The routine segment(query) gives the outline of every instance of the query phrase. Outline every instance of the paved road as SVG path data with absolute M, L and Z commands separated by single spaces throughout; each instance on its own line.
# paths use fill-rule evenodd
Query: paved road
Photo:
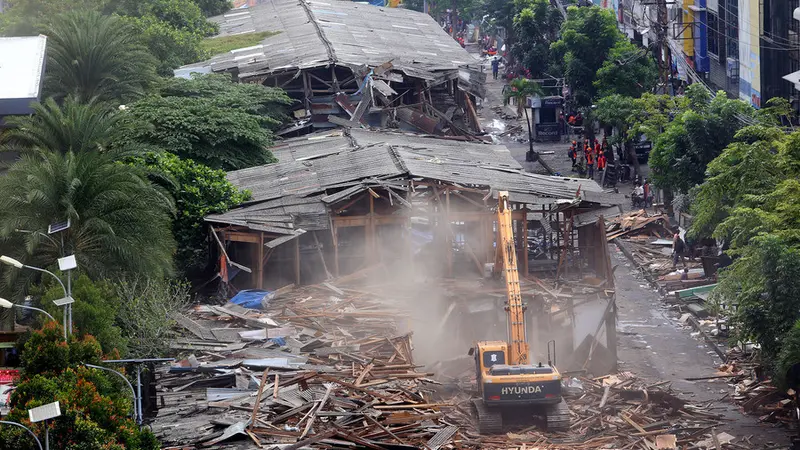
M 616 274 L 618 317 L 618 355 L 620 371 L 630 371 L 639 377 L 654 382 L 670 380 L 674 389 L 693 402 L 711 403 L 712 412 L 724 414 L 728 425 L 718 429 L 739 437 L 752 435 L 753 448 L 784 448 L 788 443 L 788 430 L 758 423 L 757 418 L 743 415 L 729 398 L 723 398 L 733 390 L 724 381 L 718 380 L 691 382 L 684 379 L 712 375 L 721 362 L 715 353 L 706 346 L 702 340 L 691 336 L 692 329 L 681 325 L 676 312 L 668 309 L 658 295 L 636 271 L 626 257 L 612 244 L 610 248 L 613 264 L 618 266 Z

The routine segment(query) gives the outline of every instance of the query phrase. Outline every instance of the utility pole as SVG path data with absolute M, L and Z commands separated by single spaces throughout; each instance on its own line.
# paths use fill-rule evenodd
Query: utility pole
M 669 93 L 668 89 L 670 74 L 670 65 L 667 60 L 668 50 L 668 13 L 666 4 L 666 0 L 656 0 L 657 10 L 657 35 L 659 54 L 658 60 L 659 74 L 659 79 L 663 87 L 663 93 Z

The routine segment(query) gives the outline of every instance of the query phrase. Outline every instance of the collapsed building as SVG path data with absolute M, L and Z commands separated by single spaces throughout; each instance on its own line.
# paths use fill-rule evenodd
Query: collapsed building
M 295 116 L 302 119 L 295 126 L 283 131 L 284 136 L 344 125 L 365 125 L 421 131 L 427 133 L 476 139 L 473 134 L 481 129 L 476 112 L 476 99 L 485 97 L 484 82 L 486 77 L 473 57 L 448 35 L 431 16 L 406 9 L 384 8 L 349 2 L 328 3 L 309 0 L 266 0 L 246 9 L 235 10 L 211 19 L 220 25 L 219 38 L 251 33 L 270 32 L 260 44 L 217 55 L 206 61 L 176 69 L 176 76 L 188 76 L 192 73 L 229 73 L 237 81 L 281 88 L 298 103 Z
M 286 140 L 272 150 L 278 163 L 229 172 L 228 180 L 253 194 L 250 202 L 227 212 L 206 217 L 217 245 L 223 284 L 233 291 L 250 288 L 277 290 L 287 285 L 307 285 L 350 274 L 374 265 L 386 265 L 390 277 L 411 273 L 429 278 L 484 277 L 495 257 L 496 216 L 494 210 L 498 191 L 509 191 L 512 204 L 520 272 L 525 276 L 581 281 L 577 285 L 549 292 L 551 302 L 540 299 L 534 302 L 552 318 L 558 310 L 564 313 L 558 320 L 576 327 L 581 320 L 573 307 L 588 308 L 589 322 L 613 314 L 610 299 L 613 294 L 613 275 L 608 256 L 602 212 L 613 210 L 616 199 L 590 180 L 538 175 L 525 172 L 504 146 L 471 143 L 384 131 L 341 129 Z M 465 308 L 492 314 L 503 309 L 492 306 L 504 298 L 496 293 Z M 579 325 L 584 335 L 569 338 L 567 352 L 588 344 L 599 334 L 585 331 L 589 326 Z M 613 349 L 610 333 L 603 332 L 602 348 Z M 587 301 L 573 301 L 570 294 L 587 293 Z M 548 304 L 568 298 L 571 302 L 556 307 Z

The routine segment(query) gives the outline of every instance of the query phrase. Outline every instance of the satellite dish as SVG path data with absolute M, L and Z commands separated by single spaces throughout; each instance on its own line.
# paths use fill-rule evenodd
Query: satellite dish
M 800 7 L 796 8 L 795 8 L 793 12 L 793 16 L 794 20 L 796 20 L 800 21 Z

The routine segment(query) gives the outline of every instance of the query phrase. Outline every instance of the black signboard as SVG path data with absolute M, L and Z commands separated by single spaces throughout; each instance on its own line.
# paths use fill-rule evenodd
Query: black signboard
M 563 99 L 560 97 L 546 97 L 542 99 L 542 107 L 551 108 L 559 107 L 563 104 Z
M 541 123 L 536 125 L 536 138 L 540 140 L 556 141 L 560 140 L 560 128 L 558 123 Z

